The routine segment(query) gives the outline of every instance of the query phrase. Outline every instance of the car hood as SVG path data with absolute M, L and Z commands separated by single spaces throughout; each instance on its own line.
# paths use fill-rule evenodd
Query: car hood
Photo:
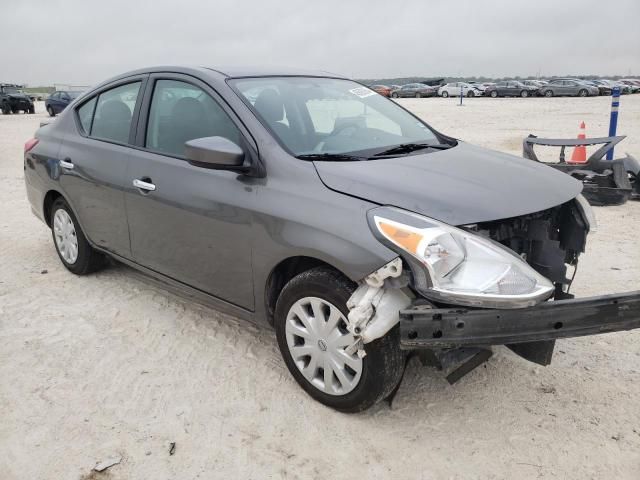
M 379 160 L 345 162 L 315 161 L 315 167 L 323 183 L 332 190 L 383 205 L 391 205 L 430 217 L 452 225 L 462 225 L 514 217 L 544 210 L 563 203 L 577 196 L 582 190 L 582 184 L 569 176 L 541 163 L 459 142 L 457 146 L 441 151 Z

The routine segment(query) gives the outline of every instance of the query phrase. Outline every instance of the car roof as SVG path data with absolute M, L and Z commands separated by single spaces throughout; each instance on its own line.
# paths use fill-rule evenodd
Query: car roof
M 228 77 L 248 77 L 271 76 L 305 76 L 328 77 L 333 77 L 346 78 L 341 75 L 337 75 L 329 72 L 318 70 L 283 67 L 249 66 L 227 66 L 225 67 L 204 67 L 210 70 L 217 72 Z
M 215 67 L 166 65 L 141 68 L 123 73 L 110 78 L 102 82 L 91 89 L 92 91 L 110 83 L 133 76 L 138 75 L 169 72 L 172 73 L 179 73 L 196 76 L 208 76 L 223 80 L 227 78 L 259 77 L 276 76 L 298 76 L 319 77 L 347 79 L 344 76 L 323 71 L 282 67 L 253 67 L 249 66 Z

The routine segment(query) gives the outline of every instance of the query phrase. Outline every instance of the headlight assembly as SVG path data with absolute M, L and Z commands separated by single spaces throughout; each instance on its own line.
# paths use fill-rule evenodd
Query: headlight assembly
M 414 287 L 426 297 L 443 302 L 464 305 L 495 308 L 514 308 L 530 306 L 548 298 L 554 292 L 554 285 L 531 267 L 512 251 L 493 241 L 432 219 L 391 207 L 382 207 L 371 210 L 368 215 L 370 225 L 376 237 L 403 256 L 411 264 L 414 275 Z

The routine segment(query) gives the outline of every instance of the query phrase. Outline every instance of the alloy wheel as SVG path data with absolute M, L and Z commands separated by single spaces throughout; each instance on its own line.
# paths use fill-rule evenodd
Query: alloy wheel
M 309 383 L 319 390 L 330 395 L 345 395 L 357 387 L 363 370 L 363 360 L 355 353 L 351 356 L 344 350 L 356 340 L 347 329 L 347 322 L 341 311 L 334 305 L 323 299 L 316 297 L 304 297 L 293 304 L 287 314 L 285 331 L 288 350 L 296 366 Z

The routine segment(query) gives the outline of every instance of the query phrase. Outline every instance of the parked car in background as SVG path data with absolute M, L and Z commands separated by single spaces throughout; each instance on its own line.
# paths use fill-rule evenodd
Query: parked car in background
M 465 82 L 451 82 L 453 83 L 448 83 L 442 86 L 438 89 L 438 95 L 444 97 L 458 97 L 462 94 L 464 96 L 469 97 L 482 96 L 484 92 L 476 86 Z
M 413 83 L 404 85 L 398 89 L 391 91 L 391 97 L 395 98 L 402 97 L 413 97 L 417 98 L 426 97 L 432 97 L 436 95 L 436 89 L 421 83 Z
M 377 84 L 379 85 L 373 85 L 369 86 L 370 89 L 386 97 L 390 97 L 392 89 L 389 87 L 385 85 Z
M 499 97 L 528 97 L 538 95 L 538 88 L 534 86 L 528 86 L 519 81 L 502 81 L 497 83 L 493 86 L 490 86 L 485 89 L 485 95 L 490 96 L 494 98 Z
M 521 83 L 525 84 L 523 85 L 531 86 L 535 87 L 539 89 L 546 84 L 546 82 L 541 80 L 523 80 Z
M 0 84 L 0 109 L 4 115 L 22 112 L 33 114 L 35 111 L 33 100 L 21 90 L 22 86 L 13 84 Z
M 75 91 L 56 91 L 48 97 L 45 101 L 45 108 L 48 113 L 52 117 L 60 113 L 74 100 L 83 92 Z
M 601 95 L 598 87 L 590 85 L 578 79 L 563 79 L 557 78 L 549 81 L 545 86 L 540 89 L 540 94 L 545 97 L 562 96 L 577 96 L 584 97 Z
M 630 79 L 622 79 L 618 82 L 627 86 L 631 89 L 631 93 L 636 93 L 640 92 L 640 82 L 635 81 Z
M 486 83 L 472 82 L 467 82 L 468 84 L 472 86 L 476 89 L 483 94 L 486 88 L 487 84 Z
M 284 363 L 299 386 L 319 402 L 343 412 L 359 412 L 390 396 L 402 378 L 409 350 L 419 350 L 463 375 L 491 357 L 490 345 L 506 345 L 523 358 L 546 366 L 551 361 L 555 339 L 640 328 L 640 292 L 574 299 L 567 290 L 596 219 L 577 180 L 544 164 L 475 146 L 439 133 L 401 106 L 346 78 L 323 77 L 321 72 L 169 67 L 133 71 L 111 79 L 87 92 L 25 144 L 23 162 L 26 192 L 32 211 L 50 229 L 52 245 L 67 271 L 82 276 L 106 266 L 105 257 L 113 258 L 228 314 L 272 326 Z M 70 287 L 65 301 L 83 303 L 82 295 Z M 100 288 L 101 278 L 91 278 L 92 288 Z M 55 281 L 73 284 L 57 273 Z
M 609 85 L 602 83 L 600 83 L 600 84 L 593 80 L 583 80 L 584 83 L 595 87 L 598 88 L 600 97 L 601 96 L 607 96 L 611 95 L 612 91 L 612 89 Z
M 599 82 L 610 87 L 612 89 L 616 87 L 620 88 L 620 93 L 624 95 L 625 94 L 631 94 L 632 90 L 630 86 L 615 80 L 605 79 L 600 79 L 596 81 Z

